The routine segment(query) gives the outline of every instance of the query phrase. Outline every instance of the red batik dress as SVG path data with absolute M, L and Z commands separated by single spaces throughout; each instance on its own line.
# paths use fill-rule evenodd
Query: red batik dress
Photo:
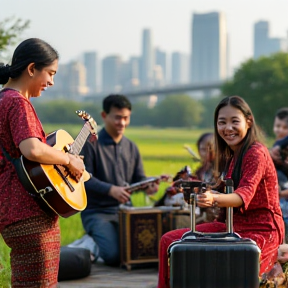
M 45 135 L 42 126 L 30 101 L 17 91 L 12 89 L 4 89 L 0 91 L 0 199 L 0 231 L 6 244 L 11 248 L 12 287 L 51 287 L 57 284 L 57 278 L 59 262 L 60 244 L 60 232 L 58 222 L 58 217 L 55 215 L 47 215 L 27 192 L 19 181 L 13 164 L 7 160 L 2 151 L 1 147 L 4 147 L 11 157 L 18 158 L 21 154 L 19 148 L 19 144 L 24 140 L 28 138 L 38 138 L 41 142 L 46 142 Z
M 274 165 L 267 148 L 262 144 L 257 142 L 253 144 L 243 157 L 240 182 L 235 192 L 241 197 L 244 203 L 233 216 L 234 231 L 238 233 L 244 238 L 250 238 L 255 241 L 261 250 L 260 269 L 260 275 L 270 270 L 277 258 L 278 247 L 282 242 L 284 231 L 284 225 L 279 200 L 277 176 Z M 159 261 L 159 271 L 158 288 L 169 288 L 169 274 L 168 267 L 167 250 L 170 244 L 176 240 L 181 239 L 182 235 L 190 229 L 187 228 L 171 231 L 163 235 L 160 242 Z M 226 231 L 226 225 L 221 222 L 214 222 L 197 225 L 196 230 L 202 232 L 222 232 Z M 226 178 L 230 178 L 235 164 L 235 159 L 232 159 Z

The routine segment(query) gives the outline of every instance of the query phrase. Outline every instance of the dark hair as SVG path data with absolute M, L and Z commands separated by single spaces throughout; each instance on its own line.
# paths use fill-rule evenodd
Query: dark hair
M 276 111 L 275 118 L 277 117 L 278 118 L 281 120 L 285 120 L 284 119 L 288 120 L 288 107 L 284 107 L 282 108 L 281 108 Z
M 214 133 L 203 133 L 198 139 L 196 144 L 198 149 L 199 150 L 201 142 L 202 142 L 207 138 L 209 137 L 210 139 L 210 136 L 212 140 L 213 134 Z
M 10 78 L 15 78 L 19 77 L 29 64 L 34 63 L 35 65 L 35 69 L 40 70 L 52 64 L 55 60 L 59 59 L 59 55 L 56 50 L 43 40 L 36 38 L 30 38 L 20 43 L 15 50 L 12 59 L 11 66 L 0 63 L 0 84 L 6 84 Z
M 207 140 L 206 146 L 208 154 L 206 161 L 210 162 L 214 162 L 215 156 L 215 145 L 214 134 L 212 133 L 203 133 L 199 138 L 197 142 L 197 147 L 199 152 L 200 148 L 200 146 L 203 141 Z
M 128 109 L 131 111 L 132 110 L 132 106 L 131 103 L 126 96 L 118 94 L 109 94 L 103 101 L 103 111 L 104 111 L 108 114 L 113 106 L 119 109 L 127 108 Z
M 208 174 L 210 178 L 212 178 L 208 180 L 213 182 L 213 180 L 215 177 L 213 167 L 214 169 L 215 161 L 215 143 L 214 134 L 212 133 L 203 133 L 199 138 L 197 142 L 197 147 L 199 152 L 201 143 L 207 140 L 205 149 L 206 147 L 207 151 L 206 158 L 204 161 L 201 166 L 197 169 L 195 173 L 198 179 L 206 180 L 202 178 L 206 173 L 206 177 Z
M 243 144 L 236 163 L 233 173 L 237 167 L 237 169 L 241 169 L 242 159 L 245 153 L 254 142 L 259 141 L 260 143 L 261 136 L 260 132 L 257 126 L 251 109 L 244 99 L 238 96 L 230 96 L 221 100 L 215 110 L 214 117 L 214 129 L 215 137 L 216 159 L 216 170 L 219 172 L 223 172 L 226 170 L 226 166 L 230 161 L 234 153 L 233 151 L 226 143 L 219 134 L 217 129 L 217 125 L 219 110 L 224 107 L 229 105 L 241 111 L 246 119 L 251 123 L 251 125 L 247 132 L 246 136 L 243 140 Z

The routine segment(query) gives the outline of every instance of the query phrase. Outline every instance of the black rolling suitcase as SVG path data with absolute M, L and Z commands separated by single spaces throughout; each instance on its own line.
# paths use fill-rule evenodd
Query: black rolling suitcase
M 184 234 L 181 240 L 173 242 L 168 249 L 168 256 L 170 268 L 170 284 L 171 288 L 259 288 L 260 249 L 253 240 L 241 238 L 237 233 L 233 233 L 233 212 L 232 208 L 227 208 L 226 219 L 227 233 L 201 233 L 195 231 L 195 194 L 191 193 L 190 197 L 191 221 L 191 231 Z M 226 191 L 231 193 L 233 189 L 233 180 L 226 180 Z

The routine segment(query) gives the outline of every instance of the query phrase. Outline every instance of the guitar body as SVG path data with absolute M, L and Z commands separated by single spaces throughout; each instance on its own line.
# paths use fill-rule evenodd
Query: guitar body
M 75 214 L 80 211 L 83 211 L 87 205 L 87 198 L 84 183 L 85 178 L 87 179 L 87 173 L 85 170 L 85 177 L 83 174 L 82 180 L 78 182 L 74 180 L 64 168 L 62 165 L 46 165 L 31 161 L 22 156 L 22 162 L 23 168 L 35 191 L 29 191 L 36 195 L 40 195 L 42 200 L 58 215 L 66 218 Z M 63 130 L 57 130 L 47 136 L 47 144 L 56 149 L 65 152 L 64 148 L 68 145 L 71 145 L 74 141 L 70 134 Z

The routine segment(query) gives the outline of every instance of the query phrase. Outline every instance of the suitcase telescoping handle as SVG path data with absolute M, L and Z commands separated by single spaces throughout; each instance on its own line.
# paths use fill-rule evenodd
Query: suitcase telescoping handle
M 196 217 L 195 213 L 196 209 L 196 197 L 197 197 L 196 193 L 191 193 L 190 196 L 190 207 L 191 231 L 185 233 L 182 237 L 182 239 L 186 238 L 187 236 L 191 236 L 202 237 L 206 235 L 206 237 L 209 235 L 209 237 L 216 238 L 232 236 L 237 238 L 241 237 L 238 234 L 233 232 L 233 207 L 227 207 L 226 210 L 226 229 L 227 229 L 226 233 L 210 233 L 208 234 L 199 232 L 196 231 Z M 229 194 L 234 192 L 234 184 L 232 179 L 227 179 L 226 182 L 226 194 Z
M 196 206 L 196 195 L 195 193 L 191 193 L 190 196 L 190 217 L 191 225 L 190 223 L 191 228 L 190 226 L 192 232 L 196 232 L 196 212 L 195 214 Z
M 233 233 L 233 207 L 227 207 L 226 212 L 226 223 L 227 233 Z M 230 178 L 226 180 L 226 194 L 230 194 L 234 192 L 234 184 L 232 179 Z

